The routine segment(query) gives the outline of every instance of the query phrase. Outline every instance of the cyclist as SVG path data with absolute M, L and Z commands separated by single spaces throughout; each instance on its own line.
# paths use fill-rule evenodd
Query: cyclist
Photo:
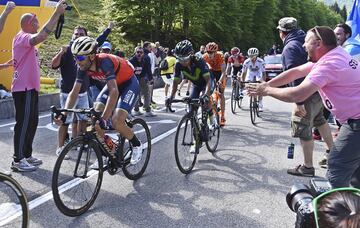
M 231 74 L 230 75 L 233 77 L 237 77 L 238 75 L 240 76 L 244 61 L 244 59 L 245 59 L 243 55 L 238 47 L 233 47 L 230 52 L 231 54 L 231 55 L 228 59 L 226 72 Z M 242 89 L 240 93 L 241 99 L 243 96 Z
M 137 101 L 139 94 L 139 83 L 134 73 L 134 68 L 129 62 L 124 59 L 114 55 L 104 53 L 96 54 L 98 43 L 92 38 L 85 36 L 76 39 L 70 48 L 72 52 L 79 68 L 76 81 L 65 103 L 65 109 L 73 107 L 85 77 L 90 77 L 96 80 L 106 81 L 106 85 L 99 94 L 94 105 L 95 111 L 102 111 L 102 118 L 99 125 L 103 127 L 112 114 L 112 120 L 113 128 L 117 130 L 121 135 L 130 141 L 133 147 L 133 151 L 130 163 L 135 164 L 141 159 L 143 148 L 141 143 L 132 130 L 126 125 L 125 121 Z M 100 136 L 104 135 L 103 131 L 98 131 Z M 66 120 L 66 114 L 61 118 Z M 62 122 L 59 118 L 57 123 Z
M 211 73 L 219 87 L 220 99 L 220 103 L 221 109 L 220 114 L 221 118 L 220 122 L 220 126 L 224 126 L 225 124 L 225 99 L 224 95 L 226 83 L 226 65 L 224 61 L 224 58 L 222 53 L 218 51 L 218 46 L 215 42 L 211 42 L 206 45 L 206 52 L 203 56 L 203 59 L 209 64 Z
M 265 73 L 265 69 L 264 64 L 266 63 L 262 59 L 258 57 L 260 51 L 256 48 L 254 47 L 249 49 L 247 53 L 249 57 L 250 58 L 246 59 L 243 65 L 242 74 L 241 78 L 243 79 L 241 80 L 247 82 L 252 81 L 258 81 L 262 82 L 264 81 Z M 259 96 L 259 111 L 261 112 L 263 111 L 263 107 L 262 96 Z

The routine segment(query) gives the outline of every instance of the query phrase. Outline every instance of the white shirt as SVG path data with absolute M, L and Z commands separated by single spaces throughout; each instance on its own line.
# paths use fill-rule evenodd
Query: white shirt
M 243 65 L 243 67 L 242 71 L 245 72 L 246 72 L 246 77 L 245 81 L 253 81 L 255 77 L 258 82 L 262 77 L 263 76 L 263 72 L 265 72 L 265 66 L 264 68 L 265 61 L 258 57 L 255 62 L 255 63 L 252 62 L 250 58 L 246 59 Z

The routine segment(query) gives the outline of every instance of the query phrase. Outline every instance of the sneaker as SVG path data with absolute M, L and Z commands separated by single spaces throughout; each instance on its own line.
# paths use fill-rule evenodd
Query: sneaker
M 153 109 L 157 109 L 157 104 L 153 101 L 151 101 L 150 105 L 152 108 Z
M 315 140 L 319 140 L 318 141 L 322 140 L 322 139 L 321 135 L 318 135 L 313 133 L 312 137 L 314 141 Z
M 32 156 L 28 157 L 30 158 L 26 158 L 27 162 L 32 165 L 34 166 L 38 166 L 42 164 L 43 163 L 41 159 L 36 158 Z
M 132 153 L 131 157 L 130 164 L 133 165 L 137 164 L 141 159 L 143 151 L 142 143 L 141 145 L 137 147 L 133 147 L 132 149 Z
M 291 175 L 299 176 L 314 177 L 315 175 L 315 169 L 313 167 L 309 168 L 308 168 L 304 165 L 299 165 L 293 169 L 289 169 L 288 168 L 287 173 Z
M 149 111 L 145 113 L 145 117 L 154 117 L 157 115 L 155 114 L 151 111 Z
M 134 114 L 132 115 L 136 116 L 139 116 L 143 114 L 142 112 L 134 110 Z
M 56 150 L 56 155 L 59 156 L 62 151 L 64 147 L 64 146 L 60 147 Z M 69 160 L 70 159 L 69 155 L 65 155 L 64 160 Z
M 11 167 L 14 171 L 23 172 L 28 172 L 35 171 L 37 168 L 37 166 L 32 165 L 28 163 L 28 161 L 24 158 L 22 159 L 18 162 L 13 161 L 11 165 Z
M 189 96 L 190 94 L 188 90 L 186 93 L 186 96 Z
M 99 166 L 98 161 L 97 159 L 89 168 L 95 170 L 99 170 Z M 106 167 L 108 162 L 108 158 L 103 156 L 102 155 L 103 164 L 103 168 L 104 168 Z

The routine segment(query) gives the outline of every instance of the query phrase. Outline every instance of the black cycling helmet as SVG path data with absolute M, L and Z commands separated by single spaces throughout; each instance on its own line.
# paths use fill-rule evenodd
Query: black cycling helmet
M 189 56 L 193 54 L 193 47 L 190 41 L 188 40 L 184 40 L 180 42 L 175 46 L 174 53 L 175 57 L 179 59 L 185 59 L 189 57 Z

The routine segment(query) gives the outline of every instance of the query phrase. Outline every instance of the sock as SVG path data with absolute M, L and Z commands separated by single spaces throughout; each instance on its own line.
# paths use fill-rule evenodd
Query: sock
M 131 144 L 135 147 L 137 147 L 141 145 L 140 142 L 136 136 L 135 134 L 132 139 L 130 139 Z

